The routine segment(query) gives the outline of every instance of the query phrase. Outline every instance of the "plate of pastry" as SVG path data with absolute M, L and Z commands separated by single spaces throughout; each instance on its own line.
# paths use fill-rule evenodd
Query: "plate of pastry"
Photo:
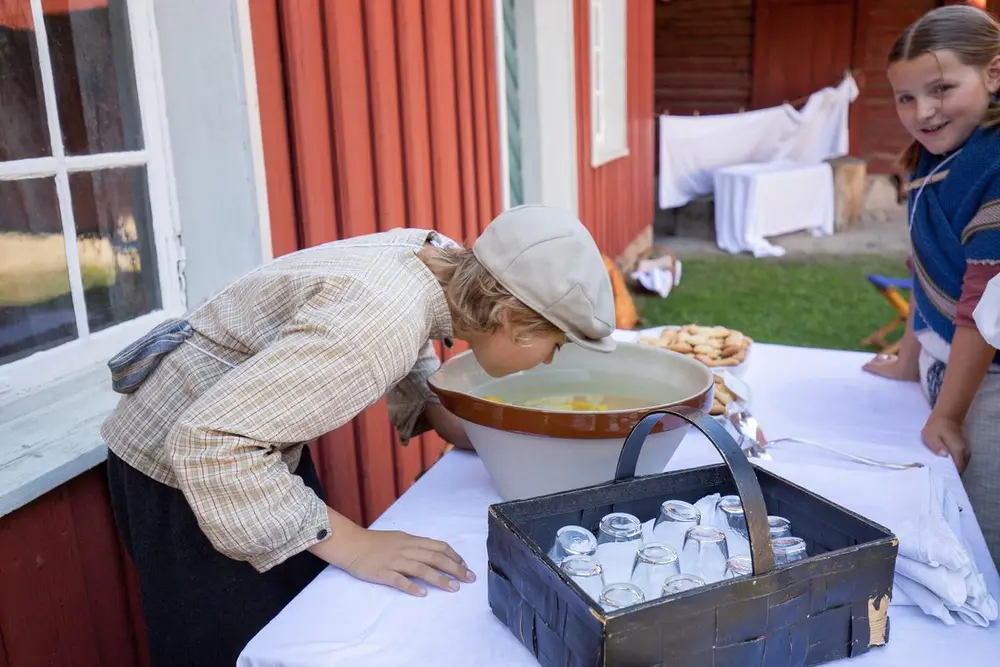
M 638 342 L 659 347 L 692 357 L 700 361 L 717 373 L 724 371 L 736 377 L 742 377 L 748 365 L 749 355 L 753 340 L 743 332 L 722 326 L 709 326 L 694 324 L 687 324 L 679 326 L 668 326 L 646 329 L 639 332 Z

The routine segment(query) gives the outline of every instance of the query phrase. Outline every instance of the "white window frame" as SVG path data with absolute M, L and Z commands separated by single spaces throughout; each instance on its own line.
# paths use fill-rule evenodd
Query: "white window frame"
M 88 155 L 66 156 L 64 148 L 48 41 L 41 0 L 30 0 L 52 155 L 46 157 L 0 162 L 0 181 L 54 177 L 58 200 L 78 334 L 77 339 L 0 366 L 0 404 L 14 400 L 48 385 L 104 363 L 119 350 L 167 317 L 183 314 L 186 307 L 182 279 L 183 249 L 180 242 L 180 226 L 177 214 L 175 186 L 170 158 L 163 84 L 152 0 L 126 0 L 143 143 L 143 150 Z M 126 166 L 145 166 L 152 219 L 152 230 L 161 296 L 161 309 L 97 332 L 90 332 L 86 315 L 83 286 L 77 247 L 76 230 L 69 186 L 69 174 Z
M 591 167 L 598 167 L 629 154 L 627 127 L 627 41 L 626 0 L 590 0 L 590 23 L 589 38 L 590 42 L 591 138 Z

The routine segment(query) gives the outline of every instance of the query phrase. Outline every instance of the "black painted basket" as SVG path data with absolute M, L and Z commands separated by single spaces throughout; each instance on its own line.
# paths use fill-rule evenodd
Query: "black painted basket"
M 751 464 L 725 429 L 702 411 L 680 408 L 649 413 L 635 426 L 624 443 L 614 482 L 577 490 L 493 505 L 489 514 L 488 553 L 488 597 L 492 611 L 532 653 L 543 667 L 653 666 L 730 667 L 790 667 L 819 664 L 862 654 L 888 641 L 888 613 L 898 541 L 887 529 Z M 611 512 L 630 512 L 644 522 L 655 516 L 664 499 L 694 501 L 713 493 L 740 495 L 749 528 L 754 575 L 720 582 L 611 613 L 606 612 L 544 555 L 557 529 L 570 523 L 595 530 L 600 518 Z M 688 421 L 707 436 L 722 455 L 726 464 L 633 478 L 641 446 L 653 427 L 664 418 Z M 775 567 L 767 519 L 768 513 L 787 517 L 808 546 L 809 558 Z

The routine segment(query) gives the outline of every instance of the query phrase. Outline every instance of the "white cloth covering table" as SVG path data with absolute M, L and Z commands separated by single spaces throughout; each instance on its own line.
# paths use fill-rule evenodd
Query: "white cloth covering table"
M 816 235 L 830 235 L 834 233 L 835 215 L 835 189 L 832 168 L 827 162 L 807 164 L 778 161 L 764 164 L 745 164 L 722 168 L 714 172 L 716 241 L 719 248 L 731 253 L 749 252 L 758 257 L 784 255 L 785 250 L 769 242 L 768 238 L 799 231 L 810 230 Z
M 345 573 L 329 567 L 246 646 L 238 667 L 418 667 L 422 666 L 531 667 L 539 663 L 491 613 L 487 596 L 487 507 L 499 500 L 480 461 L 474 454 L 452 451 L 441 460 L 374 523 L 374 529 L 397 529 L 447 541 L 464 557 L 479 579 L 453 594 L 430 588 L 427 598 L 416 598 L 353 579 Z M 768 438 L 794 436 L 816 440 L 882 460 L 920 460 L 940 474 L 963 508 L 962 526 L 973 555 L 993 595 L 1000 598 L 1000 580 L 951 460 L 934 456 L 922 445 L 919 432 L 929 411 L 918 384 L 898 383 L 865 374 L 860 369 L 870 354 L 755 344 L 745 380 L 752 386 L 754 412 Z M 984 629 L 960 623 L 948 627 L 915 607 L 890 607 L 891 632 L 889 644 L 857 658 L 829 664 L 863 667 L 895 667 L 992 664 L 1000 652 L 1000 622 Z M 699 433 L 688 435 L 669 468 L 678 469 L 720 462 L 718 454 Z M 831 469 L 831 474 L 850 474 L 849 470 Z

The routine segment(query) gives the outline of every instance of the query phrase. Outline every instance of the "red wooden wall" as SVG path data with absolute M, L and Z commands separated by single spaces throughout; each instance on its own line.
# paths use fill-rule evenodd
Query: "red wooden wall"
M 672 0 L 665 2 L 656 1 L 655 8 L 655 108 L 657 112 L 667 111 L 675 115 L 733 113 L 742 108 L 750 108 L 752 89 L 753 20 L 754 0 Z
M 768 73 L 754 72 L 754 36 L 757 12 L 761 3 L 775 0 L 672 0 L 656 3 L 656 34 L 655 38 L 656 88 L 655 110 L 679 115 L 725 113 L 752 108 L 756 74 L 762 76 Z M 852 154 L 868 159 L 870 173 L 891 173 L 895 171 L 894 159 L 909 142 L 897 119 L 885 72 L 887 52 L 899 34 L 913 21 L 927 11 L 944 3 L 940 0 L 854 0 L 854 29 L 851 43 L 838 48 L 850 50 L 850 61 L 861 90 L 860 98 L 851 106 Z M 801 57 L 783 56 L 784 60 L 793 63 L 809 62 L 819 50 L 814 41 L 800 41 Z M 773 103 L 775 95 L 793 101 L 800 92 L 790 89 L 786 96 L 775 90 L 761 101 L 764 106 Z M 822 0 L 783 0 L 790 3 L 822 5 Z M 1000 3 L 992 0 L 989 10 Z
M 751 103 L 754 108 L 765 108 L 791 101 L 794 105 L 822 87 L 839 84 L 845 71 L 851 69 L 854 43 L 856 0 L 757 0 L 755 7 L 753 63 L 753 92 Z
M 653 83 L 654 0 L 630 0 L 627 4 L 627 117 L 629 155 L 595 168 L 591 167 L 591 123 L 589 27 L 590 19 L 590 1 L 574 0 L 574 13 L 576 80 L 578 187 L 580 220 L 590 229 L 602 251 L 612 257 L 620 253 L 653 221 L 655 200 L 654 191 L 654 169 L 655 137 Z
M 0 519 L 0 667 L 129 667 L 149 665 L 137 585 L 133 571 L 117 537 L 108 498 L 103 466 L 93 469 Z
M 402 226 L 434 228 L 457 240 L 473 240 L 501 208 L 492 0 L 253 0 L 251 8 L 274 251 L 278 255 L 331 240 Z M 339 430 L 323 437 L 312 446 L 331 506 L 365 526 L 379 516 L 442 452 L 445 444 L 431 433 L 402 446 L 397 442 L 382 401 Z
M 926 12 L 944 3 L 935 0 L 858 0 L 859 16 L 856 35 L 855 66 L 863 83 L 859 99 L 854 105 L 850 130 L 852 134 L 852 152 L 869 160 L 869 171 L 877 173 L 893 173 L 899 170 L 894 161 L 911 140 L 900 125 L 886 72 L 886 59 L 893 43 L 907 26 Z

